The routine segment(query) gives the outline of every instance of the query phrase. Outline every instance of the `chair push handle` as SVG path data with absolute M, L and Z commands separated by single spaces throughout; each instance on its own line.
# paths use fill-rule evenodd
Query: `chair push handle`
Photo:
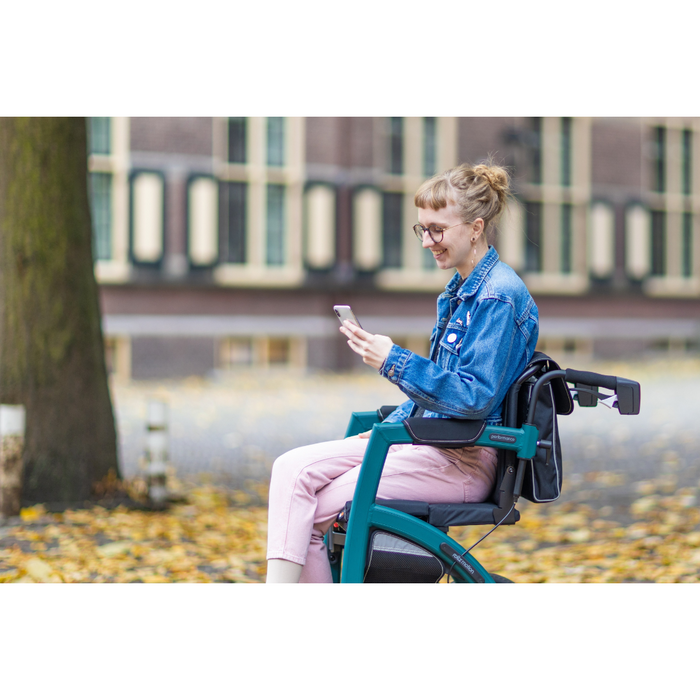
M 565 380 L 571 383 L 577 383 L 597 387 L 601 387 L 616 391 L 618 383 L 618 377 L 614 376 L 598 374 L 593 372 L 570 369 L 566 369 Z

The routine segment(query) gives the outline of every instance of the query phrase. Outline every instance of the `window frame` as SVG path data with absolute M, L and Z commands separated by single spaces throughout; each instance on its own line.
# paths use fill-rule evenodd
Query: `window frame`
M 214 139 L 214 174 L 219 182 L 219 199 L 226 199 L 223 190 L 225 183 L 240 183 L 246 185 L 245 245 L 238 246 L 245 256 L 235 255 L 235 261 L 230 260 L 229 229 L 230 216 L 224 212 L 226 202 L 219 202 L 220 219 L 219 224 L 220 260 L 212 272 L 214 280 L 218 285 L 239 287 L 258 286 L 273 287 L 300 286 L 304 280 L 303 243 L 303 217 L 305 170 L 304 117 L 245 117 L 247 159 L 245 163 L 229 163 L 229 125 L 231 117 L 215 118 Z M 268 165 L 268 126 L 271 119 L 283 119 L 284 165 Z M 273 237 L 268 222 L 268 185 L 284 187 L 283 202 L 282 233 Z M 283 259 L 279 264 L 279 255 L 273 255 L 270 245 L 281 236 Z
M 166 253 L 166 217 L 168 201 L 167 180 L 165 171 L 149 168 L 138 168 L 130 171 L 129 176 L 129 245 L 128 252 L 130 264 L 137 269 L 158 269 L 162 266 Z M 153 260 L 140 260 L 135 257 L 135 198 L 134 193 L 136 180 L 142 175 L 153 175 L 158 177 L 162 183 L 161 224 L 161 247 L 160 256 Z

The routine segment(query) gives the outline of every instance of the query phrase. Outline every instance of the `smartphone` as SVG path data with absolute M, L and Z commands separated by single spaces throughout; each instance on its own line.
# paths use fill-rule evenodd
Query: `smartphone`
M 335 305 L 333 309 L 341 323 L 346 320 L 350 321 L 359 327 L 362 328 L 361 324 L 360 324 L 352 310 L 350 306 L 344 305 Z

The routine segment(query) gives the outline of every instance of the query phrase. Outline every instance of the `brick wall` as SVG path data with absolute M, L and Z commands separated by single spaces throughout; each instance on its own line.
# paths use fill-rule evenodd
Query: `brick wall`
M 375 118 L 309 117 L 306 121 L 306 159 L 308 164 L 332 165 L 344 168 L 372 168 L 376 159 L 375 146 Z
M 505 142 L 504 134 L 516 125 L 517 120 L 511 117 L 505 118 L 460 118 L 458 124 L 458 154 L 460 162 L 476 163 L 492 155 L 496 164 L 503 165 L 510 161 L 510 148 Z
M 625 195 L 629 197 L 640 196 L 643 184 L 645 171 L 649 166 L 643 155 L 643 128 L 639 119 L 619 118 L 598 118 L 593 120 L 591 134 L 591 177 L 594 195 L 603 196 L 608 193 L 607 199 L 616 199 Z
M 212 152 L 212 118 L 160 117 L 135 117 L 130 119 L 130 130 L 131 150 L 138 152 L 174 153 L 192 155 L 210 156 Z
M 335 165 L 339 164 L 340 157 L 338 139 L 338 118 L 310 117 L 305 120 L 306 124 L 306 162 L 312 164 Z
M 132 375 L 134 379 L 156 379 L 205 375 L 214 369 L 215 361 L 215 340 L 211 338 L 137 337 L 132 340 Z
M 352 147 L 350 151 L 349 163 L 352 167 L 367 168 L 373 168 L 377 159 L 375 134 L 376 132 L 376 118 L 365 118 L 357 117 L 350 120 L 351 137 Z

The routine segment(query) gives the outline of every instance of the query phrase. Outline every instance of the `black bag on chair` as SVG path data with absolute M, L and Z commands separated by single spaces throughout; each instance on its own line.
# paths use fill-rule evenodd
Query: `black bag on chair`
M 566 382 L 561 377 L 544 386 L 540 392 L 535 413 L 534 423 L 538 430 L 540 440 L 552 442 L 551 451 L 539 446 L 533 459 L 529 461 L 526 467 L 521 492 L 522 497 L 532 502 L 541 503 L 553 501 L 560 497 L 563 477 L 563 465 L 561 447 L 558 429 L 557 415 L 568 415 L 573 411 L 574 405 Z M 535 352 L 528 366 L 539 365 L 539 371 L 523 383 L 518 396 L 518 419 L 520 426 L 526 419 L 534 385 L 539 377 L 546 372 L 560 369 L 559 365 L 542 352 Z

